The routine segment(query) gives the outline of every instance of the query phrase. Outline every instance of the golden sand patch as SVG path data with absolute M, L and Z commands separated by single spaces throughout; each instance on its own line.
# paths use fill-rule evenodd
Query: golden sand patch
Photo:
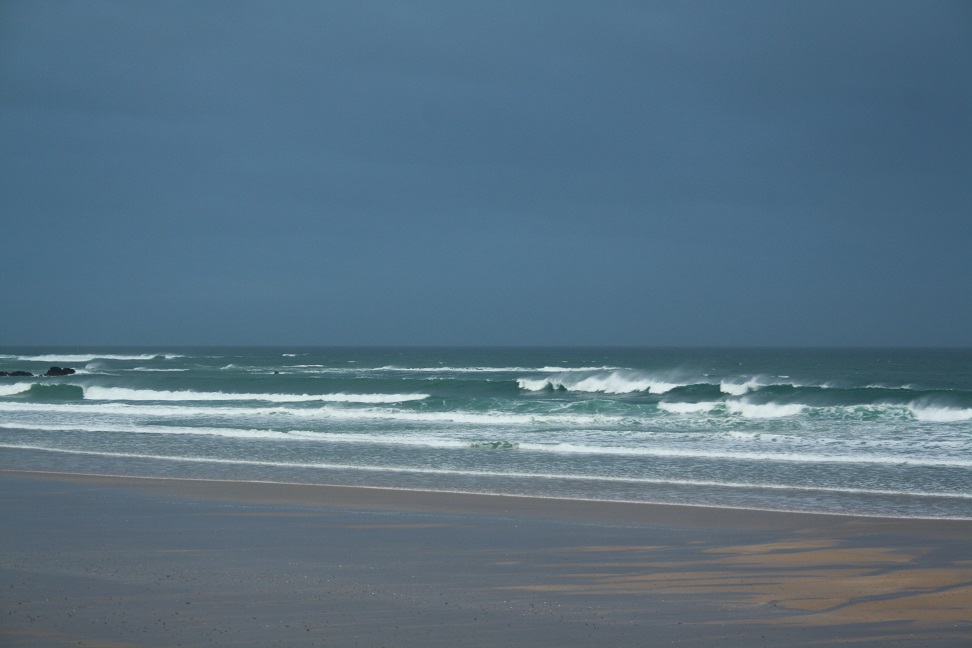
M 664 565 L 685 566 L 691 566 L 699 563 L 675 563 L 653 562 L 600 562 L 571 562 L 569 566 L 573 569 L 582 568 L 596 569 L 607 568 L 614 570 L 615 574 L 619 570 L 634 570 L 657 569 Z M 542 565 L 541 567 L 549 569 L 562 570 L 563 566 L 561 563 L 552 563 L 554 564 Z
M 791 599 L 786 602 L 786 607 L 790 609 L 817 612 L 846 604 L 848 600 L 841 598 L 809 598 L 801 599 Z
M 501 588 L 499 589 L 538 592 L 549 592 L 576 593 L 590 589 L 583 586 L 571 585 L 543 584 L 535 585 L 517 585 Z
M 785 567 L 783 568 L 858 565 L 882 566 L 908 564 L 915 557 L 891 548 L 862 548 L 825 549 L 796 552 L 753 554 L 739 555 L 720 558 L 714 562 L 718 564 L 729 564 L 750 565 L 760 567 Z
M 822 626 L 867 622 L 904 622 L 922 626 L 940 626 L 944 624 L 972 624 L 972 584 L 959 587 L 924 593 L 902 595 L 878 600 L 848 601 L 845 605 L 821 610 L 814 614 L 787 617 L 776 619 L 774 623 Z
M 761 554 L 777 552 L 784 552 L 805 551 L 811 549 L 831 548 L 839 545 L 839 542 L 835 540 L 809 540 L 807 541 L 767 543 L 761 544 L 718 547 L 705 550 L 702 553 L 713 553 L 752 554 Z
M 972 623 L 972 560 L 955 561 L 944 566 L 926 567 L 920 562 L 923 550 L 908 551 L 891 547 L 847 547 L 834 540 L 815 540 L 711 548 L 699 554 L 699 560 L 646 562 L 606 561 L 557 565 L 561 572 L 554 582 L 528 585 L 514 584 L 509 589 L 582 594 L 641 594 L 688 595 L 710 601 L 715 605 L 747 604 L 757 608 L 768 605 L 789 614 L 773 618 L 772 623 L 821 626 L 871 622 L 898 621 L 926 627 L 943 624 Z M 613 551 L 606 547 L 574 547 L 575 552 Z M 662 547 L 619 547 L 620 551 L 665 549 Z

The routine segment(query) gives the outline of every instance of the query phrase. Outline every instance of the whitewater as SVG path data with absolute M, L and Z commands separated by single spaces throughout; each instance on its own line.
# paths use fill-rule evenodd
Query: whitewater
M 232 349 L 2 348 L 0 371 L 30 371 L 34 376 L 0 377 L 0 467 L 89 473 L 333 484 L 614 501 L 626 501 L 917 518 L 972 518 L 972 351 L 943 349 L 589 349 L 250 348 Z M 40 377 L 51 366 L 71 366 L 75 375 Z

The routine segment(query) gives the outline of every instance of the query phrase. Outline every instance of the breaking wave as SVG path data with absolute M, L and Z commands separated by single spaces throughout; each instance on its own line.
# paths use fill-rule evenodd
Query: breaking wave
M 532 368 L 528 367 L 499 367 L 485 366 L 463 367 L 446 366 L 432 367 L 403 367 L 391 365 L 375 368 L 375 371 L 427 373 L 562 373 L 581 372 L 604 371 L 617 370 L 617 367 L 566 367 L 548 366 Z
M 10 396 L 27 392 L 36 383 L 21 382 L 7 385 L 0 385 L 0 397 Z
M 750 391 L 752 391 L 768 384 L 756 376 L 742 382 L 730 380 L 724 380 L 720 382 L 720 392 L 735 396 L 740 396 Z
M 911 404 L 909 407 L 910 412 L 917 420 L 921 421 L 941 423 L 951 423 L 972 420 L 972 408 L 964 408 L 933 406 L 916 404 Z
M 804 411 L 807 407 L 801 404 L 755 403 L 744 401 L 738 401 L 728 400 L 726 403 L 727 410 L 731 413 L 738 414 L 746 418 L 778 418 L 798 415 Z
M 615 370 L 611 371 L 599 371 L 585 375 L 581 372 L 566 372 L 538 378 L 520 378 L 516 380 L 520 389 L 531 391 L 542 391 L 547 389 L 608 394 L 626 394 L 640 392 L 646 392 L 652 394 L 662 394 L 687 384 L 658 378 L 644 373 L 632 370 Z

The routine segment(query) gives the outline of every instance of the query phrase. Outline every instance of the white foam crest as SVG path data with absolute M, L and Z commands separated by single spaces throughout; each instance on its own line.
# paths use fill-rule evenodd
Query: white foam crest
M 309 402 L 314 401 L 360 403 L 392 403 L 427 399 L 429 394 L 349 394 L 345 393 L 323 394 L 286 394 L 209 392 L 142 390 L 126 388 L 89 386 L 84 388 L 85 399 L 100 400 L 169 401 L 264 401 L 285 403 L 292 402 Z
M 556 373 L 562 372 L 566 373 L 571 372 L 606 371 L 617 371 L 622 369 L 619 367 L 608 366 L 576 367 L 543 366 L 535 370 L 539 372 Z
M 318 410 L 288 410 L 296 416 L 318 416 L 325 414 L 333 418 L 352 420 L 386 420 L 428 423 L 443 423 L 497 426 L 543 426 L 558 425 L 575 427 L 601 425 L 611 423 L 615 424 L 625 419 L 618 417 L 599 415 L 555 414 L 483 413 L 463 411 L 434 412 L 388 409 L 344 409 L 325 407 Z
M 684 402 L 660 402 L 657 407 L 661 410 L 666 411 L 671 413 L 680 414 L 703 413 L 712 411 L 721 404 L 718 402 L 698 402 L 694 403 Z
M 919 458 L 886 454 L 829 454 L 781 451 L 777 452 L 759 452 L 724 450 L 709 450 L 697 448 L 641 447 L 623 446 L 597 446 L 567 442 L 550 444 L 522 442 L 519 449 L 573 454 L 633 456 L 724 460 L 765 461 L 812 464 L 819 463 L 856 464 L 882 464 L 899 465 L 972 467 L 972 459 L 960 459 L 948 457 L 925 457 Z
M 739 441 L 747 443 L 754 442 L 764 442 L 799 443 L 801 439 L 788 435 L 783 435 L 760 432 L 751 432 L 729 431 L 723 433 L 726 437 L 735 441 Z M 826 440 L 832 443 L 840 443 L 837 441 Z
M 526 367 L 507 367 L 477 366 L 455 367 L 450 366 L 428 367 L 402 367 L 389 365 L 376 368 L 375 371 L 430 373 L 512 373 L 521 372 L 526 373 L 585 372 L 613 370 L 617 367 L 564 367 L 548 366 L 536 368 Z
M 83 403 L 66 403 L 0 402 L 0 412 L 23 413 L 106 415 L 165 417 L 190 417 L 200 419 L 207 419 L 233 417 L 248 417 L 287 414 L 294 411 L 283 406 L 268 408 L 223 407 L 180 405 L 153 405 L 131 404 L 124 402 L 107 402 L 87 401 Z
M 743 401 L 734 401 L 730 400 L 725 402 L 727 409 L 730 413 L 742 415 L 745 418 L 777 418 L 797 415 L 803 412 L 806 407 L 805 405 L 797 404 L 764 403 L 760 404 Z
M 269 430 L 208 427 L 190 427 L 147 425 L 127 424 L 122 425 L 105 423 L 85 424 L 0 423 L 0 428 L 39 431 L 107 433 L 189 435 L 219 436 L 237 438 L 282 439 L 289 438 L 291 433 Z M 295 431 L 293 439 L 299 435 L 308 434 L 301 431 Z
M 608 372 L 598 372 L 592 375 L 580 376 L 568 372 L 541 378 L 521 378 L 516 381 L 521 389 L 532 391 L 540 391 L 548 388 L 595 393 L 622 394 L 640 392 L 646 392 L 654 394 L 663 394 L 677 387 L 684 386 L 685 383 L 670 382 L 631 370 L 616 370 Z
M 545 378 L 529 379 L 531 378 L 518 378 L 517 383 L 519 388 L 529 391 L 541 391 L 549 387 L 554 387 L 549 380 Z
M 897 385 L 886 383 L 872 383 L 864 386 L 865 389 L 899 390 L 902 391 L 913 391 L 918 388 L 914 385 Z
M 99 423 L 95 424 L 48 424 L 32 423 L 22 424 L 0 423 L 0 428 L 20 430 L 68 432 L 214 436 L 232 438 L 285 441 L 318 441 L 336 443 L 351 443 L 375 445 L 391 445 L 448 448 L 467 448 L 476 443 L 491 443 L 483 440 L 473 441 L 424 435 L 339 433 L 304 430 L 282 430 L 203 426 L 173 426 Z
M 34 383 L 21 382 L 7 385 L 0 385 L 0 397 L 13 395 L 23 393 L 29 390 Z
M 750 391 L 756 390 L 765 385 L 758 377 L 753 377 L 742 382 L 725 380 L 720 381 L 720 392 L 735 396 L 740 396 Z
M 129 355 L 107 354 L 46 354 L 44 355 L 0 355 L 0 358 L 29 362 L 50 362 L 54 363 L 89 362 L 95 360 L 150 360 L 162 357 L 168 359 L 185 357 L 180 355 L 164 354 L 147 354 Z
M 321 364 L 298 364 L 294 365 L 283 365 L 279 368 L 289 371 L 295 371 L 312 374 L 319 374 L 358 375 L 366 373 L 371 370 L 353 366 L 337 367 L 329 366 Z
M 250 419 L 271 416 L 283 416 L 301 419 L 317 419 L 367 421 L 397 421 L 422 423 L 500 426 L 563 426 L 567 427 L 613 425 L 631 419 L 604 415 L 488 413 L 458 411 L 444 412 L 413 411 L 381 408 L 350 409 L 332 406 L 305 408 L 292 408 L 282 404 L 278 407 L 249 408 L 243 407 L 206 407 L 187 405 L 149 405 L 109 402 L 60 403 L 0 402 L 0 412 L 27 413 L 78 414 L 192 418 L 206 420 L 235 418 Z
M 482 413 L 455 411 L 449 412 L 425 412 L 384 409 L 370 409 L 348 410 L 324 407 L 323 410 L 332 417 L 348 420 L 385 420 L 433 423 L 469 424 L 498 426 L 507 425 L 519 425 L 535 423 L 542 417 L 528 415 L 489 413 Z M 543 416 L 544 421 L 549 424 L 555 422 Z M 302 416 L 305 412 L 296 412 L 297 416 Z
M 916 420 L 927 422 L 950 423 L 965 421 L 972 419 L 972 409 L 939 406 L 923 405 L 913 403 L 907 407 Z
M 135 367 L 129 371 L 154 372 L 184 372 L 189 371 L 189 369 L 181 368 L 162 368 L 140 367 Z

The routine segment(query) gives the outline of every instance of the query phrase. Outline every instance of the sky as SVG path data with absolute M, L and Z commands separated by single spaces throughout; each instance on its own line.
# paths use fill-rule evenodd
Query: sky
M 0 318 L 0 345 L 217 345 L 972 346 L 972 3 L 965 1 L 530 1 L 92 1 L 0 0 Z

